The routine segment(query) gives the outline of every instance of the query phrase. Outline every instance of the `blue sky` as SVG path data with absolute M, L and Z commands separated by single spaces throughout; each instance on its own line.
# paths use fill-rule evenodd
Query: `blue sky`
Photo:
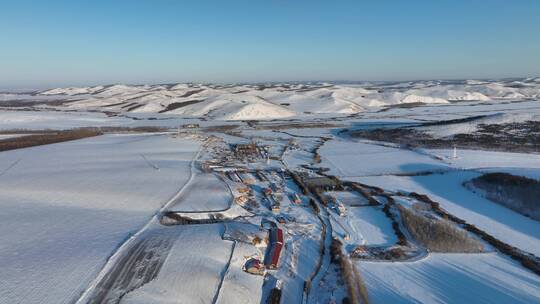
M 32 1 L 3 1 L 0 6 L 0 88 L 13 88 L 116 83 L 215 82 L 244 82 L 306 80 L 377 80 L 485 78 L 540 76 L 540 0 L 510 0 L 338 1 L 260 1 L 256 0 L 246 1 L 167 1 L 163 0 L 133 1 Z

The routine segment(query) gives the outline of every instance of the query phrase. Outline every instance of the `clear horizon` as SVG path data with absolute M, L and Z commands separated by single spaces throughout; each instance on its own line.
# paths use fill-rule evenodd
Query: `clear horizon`
M 403 81 L 423 79 L 492 79 L 540 76 L 540 3 L 536 1 L 478 1 L 425 1 L 416 2 L 388 1 L 381 3 L 361 3 L 357 1 L 330 3 L 319 1 L 289 3 L 284 1 L 261 3 L 246 1 L 199 1 L 195 3 L 180 3 L 171 1 L 94 1 L 85 4 L 74 1 L 21 1 L 3 4 L 0 13 L 0 38 L 3 44 L 0 54 L 0 89 L 43 88 L 121 83 L 142 84 L 195 82 L 212 83 L 242 83 L 302 81 Z

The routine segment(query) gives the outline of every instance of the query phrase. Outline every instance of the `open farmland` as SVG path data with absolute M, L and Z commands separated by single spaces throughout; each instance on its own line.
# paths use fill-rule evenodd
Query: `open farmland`
M 0 176 L 0 230 L 4 232 L 0 237 L 0 262 L 2 266 L 0 292 L 2 301 L 30 303 L 68 303 L 76 300 L 101 269 L 107 260 L 129 235 L 142 228 L 155 212 L 173 196 L 187 180 L 189 165 L 200 145 L 195 141 L 178 139 L 174 140 L 164 136 L 138 135 L 109 135 L 80 140 L 0 153 L 0 161 L 4 166 L 18 162 Z M 145 155 L 159 170 L 154 169 L 140 156 Z
M 427 259 L 410 263 L 362 262 L 357 265 L 362 272 L 373 303 L 461 303 L 467 302 L 484 303 L 538 303 L 540 282 L 537 276 L 521 269 L 512 262 L 497 255 L 491 254 L 432 254 Z
M 212 302 L 218 291 L 233 248 L 232 242 L 221 240 L 223 226 L 219 224 L 213 225 L 191 226 L 177 228 L 179 235 L 175 238 L 174 243 L 168 252 L 167 257 L 155 279 L 123 297 L 121 302 L 128 303 L 151 303 L 190 302 L 196 299 L 204 303 Z

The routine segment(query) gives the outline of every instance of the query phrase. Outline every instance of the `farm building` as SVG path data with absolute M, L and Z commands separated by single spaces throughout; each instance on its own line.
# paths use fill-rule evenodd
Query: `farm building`
M 273 193 L 271 196 L 274 201 L 274 202 L 279 203 L 281 202 L 283 198 L 281 194 L 279 193 Z
M 340 216 L 345 216 L 346 214 L 347 209 L 346 208 L 341 202 L 338 202 L 337 206 L 338 210 Z
M 235 182 L 241 182 L 241 181 L 236 172 L 231 171 L 227 173 L 228 176 L 230 180 L 231 180 Z
M 362 245 L 358 245 L 353 251 L 352 255 L 353 255 L 356 257 L 364 257 L 369 256 L 369 251 L 368 251 L 366 246 Z
M 268 180 L 264 173 L 263 172 L 259 170 L 259 171 L 256 172 L 257 175 L 260 181 L 266 181 Z
M 279 228 L 275 227 L 270 230 L 269 241 L 270 245 L 269 245 L 267 253 L 265 256 L 265 264 L 267 269 L 277 269 L 279 262 L 283 245 L 283 231 Z
M 248 194 L 252 191 L 249 188 L 245 187 L 241 188 L 240 189 L 239 187 L 238 192 L 244 194 Z
M 283 243 L 283 233 L 282 229 L 275 227 L 276 228 L 272 228 L 270 232 L 270 243 Z
M 301 204 L 302 202 L 301 198 L 300 197 L 297 193 L 294 193 L 290 194 L 290 199 L 293 203 L 297 204 Z
M 235 203 L 240 204 L 238 205 L 243 205 L 247 203 L 249 199 L 247 196 L 243 195 L 241 196 L 239 196 L 235 198 Z
M 259 275 L 263 275 L 265 270 L 264 266 L 259 259 L 253 258 L 251 258 L 246 261 L 244 265 L 244 271 L 245 271 L 252 274 Z
M 253 142 L 252 142 L 248 144 L 237 144 L 233 146 L 233 150 L 236 156 L 239 157 L 258 156 L 259 154 L 259 150 L 257 144 Z
M 276 184 L 272 182 L 271 184 L 270 182 L 270 187 L 273 191 L 277 192 L 281 191 L 281 188 Z
M 251 173 L 247 172 L 243 172 L 239 174 L 242 181 L 244 183 L 248 185 L 254 184 L 256 181 L 256 180 Z
M 271 208 L 274 213 L 279 213 L 280 211 L 280 204 L 282 200 L 282 196 L 280 194 L 274 193 L 270 195 L 270 196 L 272 204 Z
M 282 247 L 283 245 L 280 243 L 276 243 L 271 246 L 269 251 L 267 255 L 266 267 L 269 269 L 276 269 L 278 268 Z

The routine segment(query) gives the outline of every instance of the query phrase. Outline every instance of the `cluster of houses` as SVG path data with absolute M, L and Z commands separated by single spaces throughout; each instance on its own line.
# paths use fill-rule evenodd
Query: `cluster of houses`
M 274 270 L 278 268 L 284 241 L 283 236 L 283 230 L 275 225 L 269 230 L 269 239 L 267 248 L 263 263 L 256 257 L 252 257 L 247 260 L 244 265 L 244 271 L 253 274 L 260 275 L 264 275 L 265 269 Z
M 268 150 L 264 147 L 258 146 L 255 142 L 251 142 L 247 144 L 238 144 L 232 145 L 232 150 L 234 154 L 237 159 L 251 159 L 260 158 L 267 159 L 269 156 Z
M 269 187 L 263 189 L 263 192 L 270 203 L 272 211 L 275 213 L 279 213 L 280 212 L 280 208 L 281 202 L 283 198 L 281 193 L 282 189 L 278 185 L 274 183 L 270 183 Z
M 251 190 L 250 189 L 246 187 L 242 187 L 237 190 L 240 195 L 235 197 L 235 203 L 236 203 L 242 206 L 246 205 L 250 199 L 250 197 L 252 194 Z
M 254 184 L 257 181 L 255 175 L 249 172 L 240 170 L 227 170 L 226 174 L 229 179 L 233 181 L 238 183 L 242 183 L 248 185 Z
M 331 208 L 335 210 L 336 213 L 343 217 L 344 215 L 345 217 L 346 213 L 347 210 L 343 203 L 336 198 L 332 196 L 328 196 L 328 202 Z

